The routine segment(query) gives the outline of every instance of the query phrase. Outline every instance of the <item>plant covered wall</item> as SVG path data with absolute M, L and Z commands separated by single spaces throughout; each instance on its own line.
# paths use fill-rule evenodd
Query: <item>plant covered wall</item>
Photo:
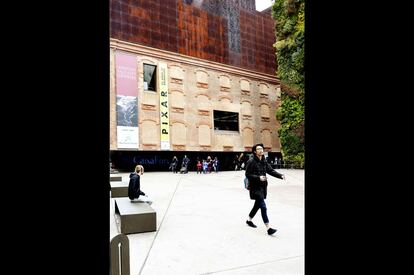
M 286 164 L 302 168 L 304 167 L 304 154 L 305 150 L 304 123 L 305 119 L 304 114 L 304 98 L 305 94 L 304 71 L 304 16 L 305 18 L 304 10 L 305 0 L 276 0 L 272 7 L 272 16 L 276 21 L 276 41 L 275 45 L 278 65 L 278 74 L 281 84 L 281 97 L 282 103 L 277 112 L 276 117 L 281 124 L 279 131 L 279 135 L 283 158 Z

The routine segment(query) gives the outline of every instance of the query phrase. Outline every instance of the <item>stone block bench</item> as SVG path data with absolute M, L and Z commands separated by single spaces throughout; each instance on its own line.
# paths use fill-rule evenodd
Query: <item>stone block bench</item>
M 112 198 L 121 197 L 128 197 L 128 183 L 121 182 L 119 181 L 113 181 L 115 182 L 110 182 L 111 190 L 111 196 Z
M 126 234 L 147 232 L 156 231 L 156 213 L 154 209 L 147 203 L 141 202 L 131 202 L 128 197 L 123 197 L 119 198 L 115 198 L 115 213 L 119 214 L 120 218 L 120 223 L 121 233 Z
M 122 181 L 122 176 L 110 176 L 110 181 Z

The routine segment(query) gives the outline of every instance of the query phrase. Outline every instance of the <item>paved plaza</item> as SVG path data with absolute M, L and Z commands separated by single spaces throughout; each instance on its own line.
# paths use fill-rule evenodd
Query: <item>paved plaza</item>
M 250 200 L 248 191 L 243 188 L 244 171 L 227 171 L 202 175 L 192 172 L 185 174 L 173 174 L 169 172 L 145 172 L 141 179 L 141 190 L 155 201 L 151 206 L 157 213 L 157 232 L 128 234 L 130 246 L 130 267 L 131 275 L 164 274 L 220 274 L 224 275 L 247 274 L 304 275 L 304 170 L 284 169 L 276 169 L 287 176 L 285 181 L 273 177 L 268 174 L 268 194 L 266 202 L 270 224 L 278 230 L 273 236 L 268 236 L 259 211 L 253 219 L 258 228 L 247 227 L 245 221 L 255 201 Z M 119 219 L 115 214 L 114 199 L 110 198 L 110 221 L 111 237 L 119 233 Z M 112 176 L 122 176 L 122 182 L 128 183 L 130 173 L 119 173 Z

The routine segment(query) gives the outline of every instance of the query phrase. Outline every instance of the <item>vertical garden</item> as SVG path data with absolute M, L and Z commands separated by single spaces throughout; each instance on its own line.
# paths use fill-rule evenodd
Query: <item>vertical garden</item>
M 304 112 L 305 108 L 304 103 L 305 92 L 304 57 L 304 16 L 305 18 L 304 10 L 305 0 L 276 0 L 272 7 L 272 16 L 276 22 L 276 41 L 275 45 L 278 68 L 277 71 L 281 84 L 281 99 L 282 103 L 277 112 L 276 117 L 281 125 L 278 133 L 281 143 L 283 158 L 288 167 L 304 168 L 305 156 L 305 142 L 304 127 L 305 119 Z

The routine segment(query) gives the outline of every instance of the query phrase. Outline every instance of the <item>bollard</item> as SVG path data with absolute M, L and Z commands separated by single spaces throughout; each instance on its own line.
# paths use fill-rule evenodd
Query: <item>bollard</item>
M 129 249 L 129 240 L 127 236 L 123 234 L 119 234 L 111 239 L 110 244 L 110 275 L 130 275 L 130 270 Z

